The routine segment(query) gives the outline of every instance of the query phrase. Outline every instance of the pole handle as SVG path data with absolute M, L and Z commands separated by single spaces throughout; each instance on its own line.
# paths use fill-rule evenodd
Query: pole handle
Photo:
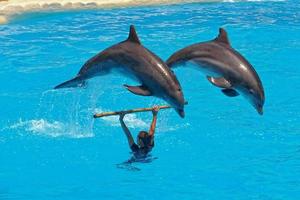
M 142 112 L 151 111 L 153 110 L 153 107 L 149 107 L 147 108 L 140 108 L 128 110 L 118 111 L 108 112 L 98 113 L 94 114 L 93 118 L 99 118 L 108 116 L 119 115 L 122 113 L 123 113 L 127 114 L 132 113 Z M 158 106 L 160 110 L 161 109 L 167 109 L 172 108 L 171 106 L 167 105 L 161 105 L 163 106 Z M 189 104 L 187 103 L 189 102 L 185 102 L 185 105 Z

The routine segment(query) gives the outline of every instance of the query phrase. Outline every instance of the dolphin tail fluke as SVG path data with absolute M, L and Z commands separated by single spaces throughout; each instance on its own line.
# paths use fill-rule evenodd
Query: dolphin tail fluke
M 78 87 L 82 87 L 86 85 L 86 82 L 80 77 L 76 77 L 72 79 L 60 84 L 53 88 L 56 89 L 65 88 Z

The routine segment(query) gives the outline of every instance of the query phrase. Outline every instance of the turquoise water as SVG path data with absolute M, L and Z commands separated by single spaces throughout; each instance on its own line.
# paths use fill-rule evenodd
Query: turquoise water
M 187 199 L 232 199 L 295 200 L 300 199 L 300 94 L 300 4 L 293 0 L 230 3 L 186 4 L 167 6 L 131 8 L 52 13 L 29 14 L 19 17 L 7 25 L 0 26 L 0 167 L 0 199 Z M 143 44 L 165 60 L 176 50 L 192 43 L 213 39 L 217 35 L 219 27 L 226 27 L 232 46 L 242 53 L 253 65 L 260 76 L 265 88 L 266 100 L 263 117 L 259 116 L 247 101 L 242 97 L 228 98 L 208 82 L 203 74 L 193 69 L 180 68 L 175 71 L 180 81 L 189 104 L 186 108 L 186 119 L 180 119 L 174 110 L 160 111 L 155 146 L 152 152 L 153 162 L 128 165 L 119 164 L 131 158 L 126 139 L 118 124 L 118 119 L 114 117 L 94 120 L 92 116 L 95 112 L 142 107 L 165 103 L 158 99 L 132 95 L 121 86 L 125 83 L 134 85 L 133 81 L 116 74 L 91 80 L 86 89 L 52 90 L 54 86 L 74 76 L 85 61 L 104 48 L 126 39 L 130 23 L 134 24 Z M 134 135 L 140 130 L 148 129 L 151 118 L 150 112 L 125 117 Z

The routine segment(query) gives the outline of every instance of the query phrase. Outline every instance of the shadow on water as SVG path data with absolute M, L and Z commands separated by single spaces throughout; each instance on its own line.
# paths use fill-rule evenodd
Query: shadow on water
M 158 157 L 154 157 L 150 154 L 149 154 L 145 156 L 140 156 L 132 155 L 130 159 L 126 161 L 116 165 L 116 167 L 120 169 L 124 169 L 130 171 L 141 171 L 141 169 L 136 166 L 138 164 L 143 163 L 150 163 L 157 159 L 158 159 Z

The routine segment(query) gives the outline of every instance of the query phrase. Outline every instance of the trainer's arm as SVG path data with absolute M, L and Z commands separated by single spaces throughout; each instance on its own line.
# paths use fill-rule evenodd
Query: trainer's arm
M 149 136 L 152 136 L 153 138 L 155 131 L 157 119 L 157 115 L 159 110 L 159 107 L 157 106 L 155 107 L 154 108 L 152 112 L 153 113 L 153 117 L 149 132 Z
M 125 115 L 126 114 L 120 114 L 120 117 L 119 118 L 121 126 L 128 140 L 128 143 L 130 147 L 134 144 L 134 141 L 132 136 L 128 128 L 124 122 L 123 119 Z

